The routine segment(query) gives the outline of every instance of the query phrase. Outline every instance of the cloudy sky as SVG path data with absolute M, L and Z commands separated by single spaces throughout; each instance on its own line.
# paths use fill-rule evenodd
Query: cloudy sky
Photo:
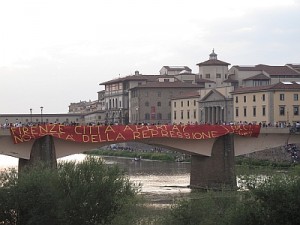
M 194 73 L 199 72 L 196 64 L 206 60 L 214 47 L 219 59 L 235 65 L 252 65 L 259 64 L 282 65 L 289 63 L 300 63 L 300 0 L 253 0 L 249 1 L 233 0 L 216 0 L 212 1 L 190 0 L 28 0 L 0 0 L 0 113 L 28 113 L 31 107 L 34 113 L 40 113 L 40 106 L 44 107 L 44 113 L 66 113 L 70 103 L 82 100 L 96 100 L 98 91 L 105 88 L 98 83 L 115 78 L 132 74 L 137 70 L 144 74 L 158 74 L 163 65 L 185 65 L 190 67 Z

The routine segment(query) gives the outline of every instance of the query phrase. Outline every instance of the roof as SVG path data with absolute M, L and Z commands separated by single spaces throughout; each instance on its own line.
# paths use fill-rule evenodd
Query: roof
M 287 64 L 287 66 L 295 70 L 300 73 L 300 64 Z
M 131 75 L 110 80 L 105 82 L 100 83 L 100 85 L 105 85 L 110 84 L 123 82 L 128 81 L 143 81 L 154 80 L 158 78 L 158 77 L 162 77 L 159 75 L 144 75 L 138 74 L 140 75 Z
M 216 82 L 211 80 L 200 78 L 196 78 L 196 83 L 216 83 Z
M 187 66 L 163 66 L 163 68 L 167 69 L 169 71 L 176 71 L 180 70 L 193 71 Z
M 144 88 L 200 88 L 202 87 L 196 84 L 193 84 L 185 82 L 178 81 L 172 82 L 161 82 L 155 81 L 157 82 L 149 82 L 145 84 L 139 85 L 135 87 L 131 88 L 133 89 Z
M 229 83 L 238 83 L 238 80 L 232 79 L 232 77 L 230 74 L 227 79 L 222 82 Z
M 247 93 L 265 91 L 278 91 L 282 90 L 287 91 L 292 91 L 299 90 L 300 92 L 300 82 L 281 82 L 271 85 L 261 86 L 249 87 L 245 87 L 239 88 L 233 91 L 232 93 L 234 94 Z
M 214 93 L 219 96 L 225 99 L 225 97 L 222 93 L 215 89 L 211 89 L 209 92 L 204 95 L 200 102 L 205 102 L 206 100 L 206 98 L 207 100 L 209 96 Z
M 296 75 L 300 75 L 300 73 L 292 69 L 287 66 L 272 66 L 261 64 L 253 66 L 237 66 L 239 65 L 232 66 L 238 69 L 240 71 L 264 71 L 270 75 L 270 76 L 283 75 L 289 76 Z
M 264 74 L 262 73 L 255 75 L 251 77 L 243 79 L 244 80 L 270 80 L 270 78 Z
M 210 59 L 208 60 L 197 64 L 195 65 L 202 66 L 219 66 L 217 65 L 222 66 L 227 66 L 231 64 L 217 59 Z
M 180 96 L 176 96 L 171 99 L 173 100 L 179 99 L 194 98 L 199 98 L 200 96 L 199 92 L 197 91 L 192 91 L 194 92 L 189 92 L 181 94 Z

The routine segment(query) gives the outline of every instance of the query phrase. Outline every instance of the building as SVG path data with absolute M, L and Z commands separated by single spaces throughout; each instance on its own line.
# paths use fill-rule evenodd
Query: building
M 299 108 L 300 104 L 300 82 L 280 82 L 275 84 L 264 86 L 259 86 L 239 88 L 232 92 L 233 99 L 234 117 L 234 123 L 242 122 L 259 123 L 273 125 L 279 124 L 286 125 L 295 123 L 300 120 Z
M 182 73 L 182 72 L 187 73 L 191 73 L 192 71 L 189 67 L 185 66 L 163 66 L 159 72 L 160 72 L 160 75 L 176 75 Z
M 138 72 L 140 71 L 135 71 L 135 75 L 131 75 L 107 81 L 99 84 L 105 86 L 104 98 L 106 115 L 105 116 L 105 123 L 109 124 L 122 123 L 129 124 L 129 110 L 130 105 L 129 103 L 130 99 L 129 94 L 129 90 L 137 86 L 145 84 L 151 80 L 155 80 L 158 75 L 143 75 Z
M 193 91 L 195 92 L 186 93 L 171 99 L 171 115 L 172 113 L 171 119 L 171 123 L 174 124 L 181 124 L 179 123 L 188 124 L 194 124 L 199 122 L 199 105 L 198 107 L 199 102 L 199 98 L 200 96 L 199 91 Z
M 89 113 L 97 110 L 99 106 L 98 107 L 99 101 L 97 100 L 93 101 L 89 100 L 90 101 L 81 101 L 77 103 L 71 103 L 69 106 L 69 113 L 81 113 L 81 114 L 85 113 Z
M 229 71 L 229 80 L 235 81 L 236 87 L 242 87 L 263 86 L 268 85 L 275 84 L 279 82 L 286 81 L 292 82 L 293 81 L 300 81 L 300 76 L 299 67 L 293 64 L 288 64 L 284 66 L 274 66 L 259 64 L 260 65 L 248 66 L 238 66 L 236 65 L 231 67 Z
M 227 79 L 228 77 L 228 69 L 229 63 L 218 60 L 217 55 L 213 50 L 211 54 L 209 55 L 209 59 L 203 62 L 198 63 L 199 69 L 199 73 L 200 79 L 206 79 L 212 81 L 216 84 L 216 87 L 219 87 L 223 85 L 223 81 Z
M 167 75 L 158 75 L 156 79 L 130 89 L 129 95 L 130 99 L 130 104 L 129 123 L 141 123 L 170 124 L 172 120 L 171 117 L 171 99 L 175 96 L 180 96 L 193 91 L 197 91 L 201 88 L 199 85 L 190 83 L 183 82 L 177 79 L 173 76 Z
M 200 123 L 216 124 L 231 123 L 233 120 L 233 110 L 232 97 L 231 93 L 234 89 L 233 85 L 228 87 L 220 87 L 212 89 L 201 89 L 199 92 L 199 99 Z

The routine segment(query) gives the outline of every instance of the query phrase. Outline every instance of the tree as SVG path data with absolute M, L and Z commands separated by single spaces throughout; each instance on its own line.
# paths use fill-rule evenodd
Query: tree
M 33 225 L 42 224 L 46 225 L 58 224 L 82 225 L 89 224 L 117 224 L 120 219 L 126 217 L 121 224 L 131 224 L 138 201 L 137 193 L 138 189 L 132 185 L 122 171 L 116 166 L 108 166 L 104 164 L 100 158 L 92 157 L 88 157 L 80 163 L 70 162 L 64 162 L 58 165 L 58 169 L 54 170 L 40 165 L 28 169 L 18 176 L 15 170 L 11 170 L 1 173 L 0 180 L 2 185 L 0 188 L 0 224 L 5 224 L 9 225 L 18 224 L 24 224 Z

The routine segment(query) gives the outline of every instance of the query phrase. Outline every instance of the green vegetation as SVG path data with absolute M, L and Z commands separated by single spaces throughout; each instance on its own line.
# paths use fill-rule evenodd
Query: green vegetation
M 247 191 L 229 192 L 224 191 L 218 192 L 209 191 L 205 193 L 193 193 L 189 199 L 184 199 L 175 204 L 167 215 L 166 215 L 160 224 L 167 225 L 213 225 L 217 224 L 230 225 L 282 225 L 292 225 L 299 224 L 300 218 L 300 214 L 296 212 L 300 211 L 300 179 L 299 172 L 297 176 L 293 175 L 279 174 L 271 176 L 261 177 L 245 176 L 243 184 L 248 190 Z
M 105 165 L 99 158 L 88 157 L 82 163 L 66 162 L 58 165 L 58 170 L 52 170 L 40 165 L 27 170 L 18 175 L 15 169 L 6 170 L 0 174 L 0 224 L 10 225 L 21 224 L 31 225 L 50 224 L 63 225 L 106 224 L 132 224 L 136 217 L 139 200 L 137 193 L 139 188 L 133 186 L 118 167 Z
M 179 154 L 172 152 L 147 152 L 137 151 L 117 150 L 104 150 L 100 149 L 102 150 L 95 150 L 87 152 L 85 153 L 88 154 L 93 155 L 112 156 L 122 157 L 135 158 L 139 158 L 153 160 L 172 161 L 174 162 L 177 159 L 183 156 L 181 155 L 183 154 Z M 189 158 L 185 160 L 188 161 L 191 159 Z
M 168 208 L 156 208 L 143 201 L 138 193 L 140 187 L 135 187 L 118 167 L 114 165 L 105 165 L 100 158 L 90 156 L 80 163 L 66 162 L 59 164 L 57 170 L 52 170 L 42 165 L 38 165 L 19 174 L 13 168 L 0 173 L 0 224 L 13 225 L 67 224 L 74 225 L 94 224 L 101 225 L 147 225 L 151 224 L 160 225 L 264 225 L 291 225 L 298 224 L 300 220 L 300 214 L 296 213 L 300 210 L 300 167 L 296 165 L 290 166 L 287 172 L 277 172 L 279 168 L 287 168 L 270 165 L 266 165 L 245 160 L 241 163 L 237 163 L 240 170 L 245 172 L 241 179 L 242 187 L 241 191 L 199 191 L 193 190 L 190 195 L 185 195 L 179 198 Z M 268 171 L 261 176 L 253 175 L 253 169 Z

